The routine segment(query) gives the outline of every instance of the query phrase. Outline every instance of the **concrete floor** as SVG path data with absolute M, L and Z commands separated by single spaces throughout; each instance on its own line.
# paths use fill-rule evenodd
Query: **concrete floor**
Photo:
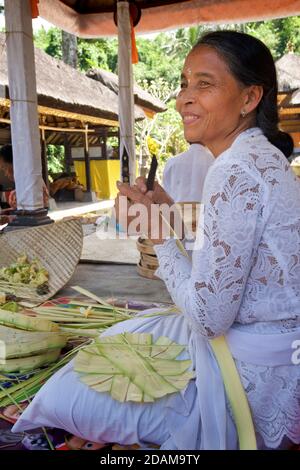
M 140 254 L 136 245 L 136 240 L 130 239 L 100 239 L 94 229 L 94 233 L 91 233 L 84 236 L 83 243 L 83 248 L 81 256 L 81 259 L 86 260 L 96 260 L 110 262 L 119 262 L 131 264 L 137 264 L 140 258 Z M 89 226 L 85 228 L 88 229 Z
M 164 302 L 173 303 L 163 282 L 159 280 L 150 280 L 139 276 L 134 265 L 102 264 L 88 264 L 84 263 L 78 265 L 73 276 L 65 288 L 60 291 L 56 296 L 71 295 L 77 295 L 70 287 L 74 285 L 78 285 L 89 290 L 99 296 L 105 298 L 116 298 L 122 300 L 135 300 L 149 302 Z

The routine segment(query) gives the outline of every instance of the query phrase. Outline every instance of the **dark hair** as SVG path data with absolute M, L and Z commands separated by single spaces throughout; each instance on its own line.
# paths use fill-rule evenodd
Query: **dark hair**
M 2 158 L 3 159 L 5 163 L 12 164 L 13 164 L 13 158 L 12 145 L 8 144 L 3 146 L 2 146 L 0 150 L 0 158 Z
M 241 83 L 246 86 L 259 85 L 263 86 L 263 96 L 257 108 L 256 121 L 256 125 L 260 128 L 271 143 L 283 152 L 287 158 L 292 154 L 294 145 L 290 135 L 278 129 L 278 124 L 277 95 L 278 89 L 276 71 L 274 61 L 270 51 L 263 42 L 247 34 L 234 31 L 221 30 L 204 34 L 198 41 L 193 49 L 201 45 L 205 45 L 213 47 L 227 64 L 229 69 L 235 78 Z

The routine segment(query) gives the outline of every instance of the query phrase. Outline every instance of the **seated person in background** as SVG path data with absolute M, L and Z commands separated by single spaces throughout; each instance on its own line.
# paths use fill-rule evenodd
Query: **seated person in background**
M 192 143 L 187 151 L 169 159 L 166 163 L 163 174 L 163 187 L 167 193 L 171 196 L 174 202 L 201 202 L 204 183 L 207 173 L 214 160 L 214 158 L 210 151 L 199 143 Z
M 14 179 L 13 160 L 13 156 L 12 145 L 8 144 L 1 147 L 0 152 L 0 171 L 2 171 L 7 179 L 11 182 L 14 187 Z M 17 209 L 16 190 L 6 191 L 5 200 L 8 205 L 11 209 Z M 49 201 L 49 193 L 47 187 L 44 182 L 43 189 L 43 193 L 44 207 L 48 207 Z

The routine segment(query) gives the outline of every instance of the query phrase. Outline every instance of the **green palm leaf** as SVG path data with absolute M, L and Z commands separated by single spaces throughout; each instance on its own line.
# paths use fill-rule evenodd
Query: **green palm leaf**
M 108 392 L 116 400 L 123 402 L 127 401 L 142 402 L 151 402 L 168 394 L 177 392 L 185 388 L 189 381 L 194 377 L 194 373 L 188 370 L 191 365 L 191 360 L 177 360 L 175 359 L 186 347 L 176 344 L 166 337 L 160 337 L 154 343 L 151 334 L 146 333 L 138 334 L 124 333 L 116 335 L 97 338 L 93 344 L 80 350 L 75 360 L 74 370 L 80 374 L 80 380 L 98 392 Z

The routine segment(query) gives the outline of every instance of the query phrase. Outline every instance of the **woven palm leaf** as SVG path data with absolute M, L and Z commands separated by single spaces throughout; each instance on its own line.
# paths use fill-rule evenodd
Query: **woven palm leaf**
M 140 334 L 123 333 L 117 335 L 98 338 L 93 344 L 79 351 L 75 361 L 74 370 L 80 374 L 80 380 L 98 392 L 108 392 L 116 400 L 123 402 L 127 401 L 142 402 L 151 402 L 168 394 L 177 392 L 185 388 L 189 381 L 194 377 L 194 373 L 188 370 L 191 365 L 191 360 L 176 360 L 177 356 L 184 350 L 186 346 L 179 345 L 165 337 L 161 337 L 154 343 L 151 334 L 146 333 Z
M 38 295 L 35 289 L 27 287 L 26 285 L 14 287 L 14 295 L 25 300 L 31 305 L 37 305 L 47 300 L 56 294 L 69 280 L 73 274 L 81 255 L 83 239 L 81 222 L 77 220 L 70 220 L 55 223 L 48 225 L 13 231 L 6 233 L 0 235 L 0 267 L 8 266 L 13 263 L 15 263 L 18 256 L 25 253 L 30 261 L 35 258 L 39 259 L 43 266 L 49 272 L 49 291 L 43 295 Z

